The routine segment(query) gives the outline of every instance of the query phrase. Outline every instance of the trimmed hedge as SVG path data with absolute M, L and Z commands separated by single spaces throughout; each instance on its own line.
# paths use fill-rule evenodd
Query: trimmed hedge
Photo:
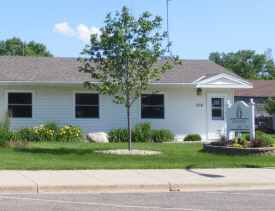
M 184 141 L 201 141 L 202 140 L 200 135 L 198 134 L 191 134 L 187 135 L 184 139 Z

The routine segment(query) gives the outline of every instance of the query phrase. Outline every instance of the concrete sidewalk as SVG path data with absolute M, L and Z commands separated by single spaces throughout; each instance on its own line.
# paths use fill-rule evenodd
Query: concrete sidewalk
M 0 193 L 92 193 L 115 192 L 152 192 L 156 191 L 160 192 L 171 191 L 216 190 L 228 190 L 245 189 L 249 188 L 254 189 L 266 189 L 275 188 L 275 168 L 236 168 L 232 169 L 178 169 L 156 170 L 82 170 L 36 171 L 0 170 Z

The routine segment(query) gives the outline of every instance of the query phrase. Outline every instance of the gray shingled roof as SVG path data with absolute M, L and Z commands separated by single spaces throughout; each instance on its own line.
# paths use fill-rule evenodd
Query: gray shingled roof
M 89 74 L 78 72 L 78 67 L 85 65 L 77 61 L 77 58 L 44 57 L 10 57 L 0 56 L 0 81 L 24 81 L 47 82 L 77 82 L 92 81 L 92 80 Z M 175 66 L 169 73 L 165 73 L 161 75 L 161 81 L 156 83 L 191 83 L 203 76 L 212 76 L 223 73 L 239 78 L 240 77 L 209 60 L 184 60 L 182 65 Z M 168 60 L 159 60 L 155 65 L 160 65 L 166 62 Z
M 253 97 L 274 97 L 275 95 L 275 90 L 274 92 L 275 84 L 275 80 L 249 80 L 247 81 L 253 84 L 253 88 L 251 89 L 235 89 L 234 94 L 234 96 Z

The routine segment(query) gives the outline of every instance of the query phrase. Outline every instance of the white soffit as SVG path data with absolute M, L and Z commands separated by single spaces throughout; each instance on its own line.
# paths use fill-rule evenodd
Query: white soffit
M 206 88 L 253 88 L 253 84 L 246 81 L 229 75 L 222 73 L 223 74 L 216 75 L 212 77 L 208 78 L 204 80 L 193 82 L 197 84 L 197 87 Z

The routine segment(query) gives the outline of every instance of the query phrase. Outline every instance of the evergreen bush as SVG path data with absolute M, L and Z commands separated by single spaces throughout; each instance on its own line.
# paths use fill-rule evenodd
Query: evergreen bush
M 201 136 L 198 134 L 191 134 L 187 135 L 184 139 L 184 141 L 201 141 Z

